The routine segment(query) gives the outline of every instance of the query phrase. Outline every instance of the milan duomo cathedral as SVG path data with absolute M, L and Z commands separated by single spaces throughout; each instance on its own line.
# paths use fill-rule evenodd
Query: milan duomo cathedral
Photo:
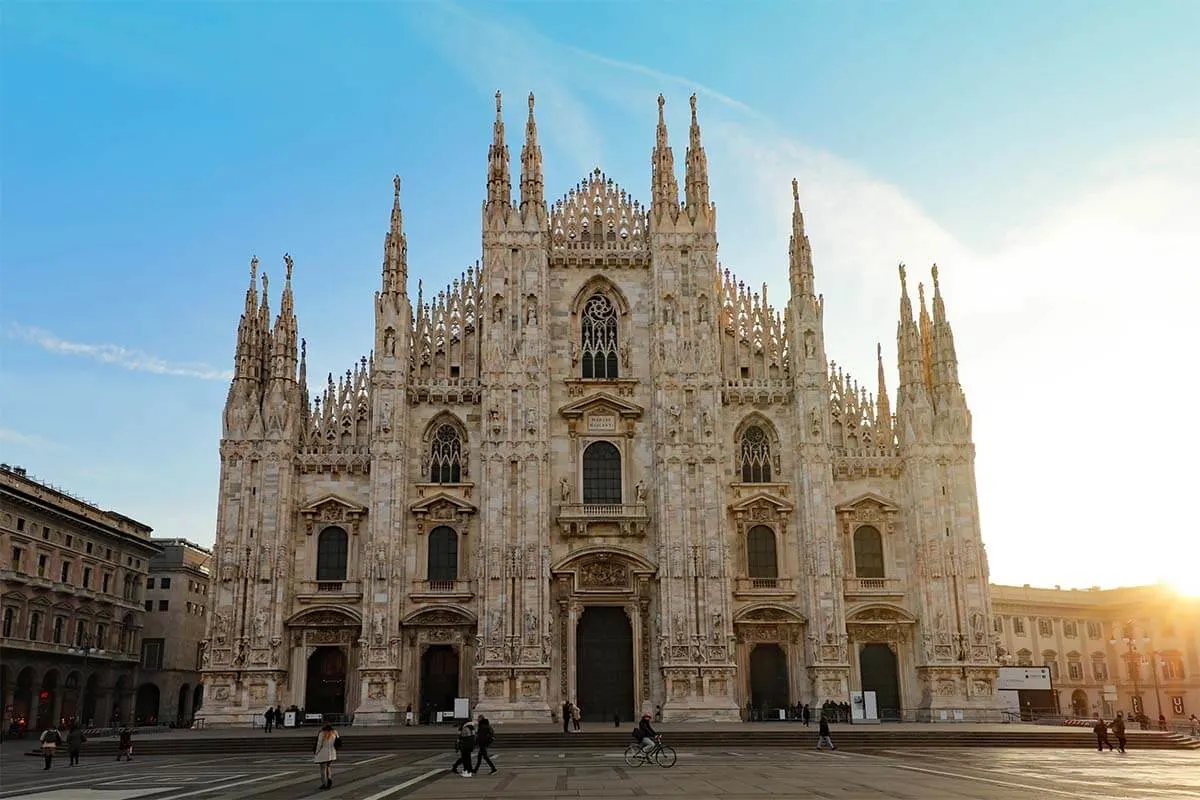
M 693 96 L 682 202 L 660 96 L 648 206 L 596 170 L 552 204 L 545 201 L 542 156 L 530 95 L 516 201 L 499 94 L 482 211 L 482 260 L 435 296 L 411 299 L 398 177 L 384 250 L 371 353 L 310 398 L 304 342 L 298 339 L 289 256 L 278 314 L 272 323 L 265 273 L 258 289 L 255 259 L 237 335 L 235 372 L 224 411 L 213 607 L 201 656 L 208 723 L 247 722 L 275 704 L 375 725 L 452 710 L 456 697 L 495 719 L 549 720 L 570 700 L 590 719 L 627 720 L 646 710 L 670 721 L 746 719 L 800 703 L 849 702 L 857 691 L 874 691 L 880 716 L 997 707 L 987 563 L 977 508 L 971 421 L 959 379 L 954 342 L 934 266 L 930 307 L 922 285 L 915 314 L 901 266 L 897 338 L 899 380 L 893 412 L 881 354 L 873 393 L 828 359 L 823 310 L 794 180 L 787 303 L 778 309 L 719 265 L 716 217 Z

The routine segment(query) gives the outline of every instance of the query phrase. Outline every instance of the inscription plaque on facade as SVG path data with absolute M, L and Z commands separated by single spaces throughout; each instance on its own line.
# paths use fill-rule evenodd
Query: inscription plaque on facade
M 596 414 L 587 416 L 587 431 L 590 433 L 612 433 L 617 431 L 617 416 L 609 414 Z

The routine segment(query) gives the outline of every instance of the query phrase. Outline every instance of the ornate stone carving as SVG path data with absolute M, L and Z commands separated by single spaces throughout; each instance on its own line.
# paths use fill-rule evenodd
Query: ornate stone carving
M 583 587 L 624 587 L 628 585 L 628 569 L 622 564 L 614 561 L 604 560 L 594 560 L 581 566 L 579 572 L 580 582 Z

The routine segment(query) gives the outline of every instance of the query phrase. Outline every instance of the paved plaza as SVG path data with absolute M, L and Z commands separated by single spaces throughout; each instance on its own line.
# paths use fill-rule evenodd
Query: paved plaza
M 0 776 L 0 800 L 295 800 L 310 798 L 354 800 L 460 800 L 467 798 L 534 800 L 680 797 L 694 800 L 781 797 L 1017 800 L 1055 798 L 1180 798 L 1200 798 L 1200 754 L 1194 752 L 1134 751 L 1124 755 L 1090 750 L 953 749 L 818 753 L 810 750 L 682 750 L 675 768 L 627 767 L 620 752 L 565 752 L 497 751 L 494 757 L 500 772 L 467 779 L 448 773 L 452 752 L 354 753 L 349 739 L 335 768 L 335 785 L 331 791 L 319 791 L 316 768 L 306 756 L 223 757 L 150 757 L 120 763 L 95 756 L 72 768 L 59 760 L 49 772 L 43 771 L 41 760 L 6 751 Z

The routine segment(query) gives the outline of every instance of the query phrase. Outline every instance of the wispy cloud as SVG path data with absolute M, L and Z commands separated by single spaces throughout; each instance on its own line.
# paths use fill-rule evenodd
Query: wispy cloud
M 5 428 L 0 428 L 0 443 L 12 446 L 34 448 L 56 447 L 59 445 L 34 434 L 29 434 L 14 430 Z
M 85 343 L 66 340 L 40 328 L 11 323 L 7 331 L 9 338 L 28 342 L 54 354 L 81 357 L 127 370 L 206 380 L 224 381 L 231 379 L 232 373 L 202 363 L 172 362 L 136 349 L 109 343 Z

